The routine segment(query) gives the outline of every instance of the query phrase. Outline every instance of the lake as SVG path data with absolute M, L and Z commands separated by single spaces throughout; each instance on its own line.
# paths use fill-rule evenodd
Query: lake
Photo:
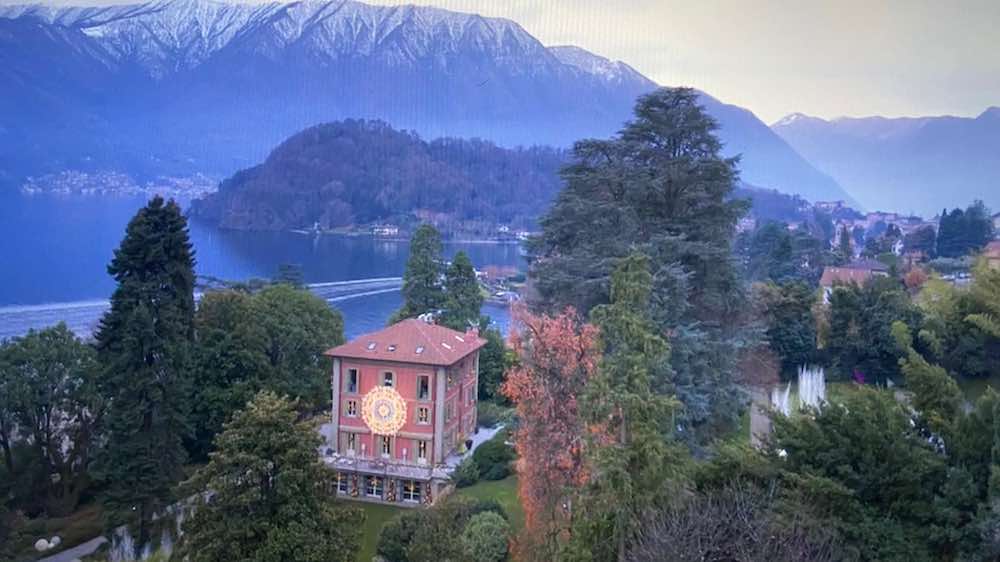
M 0 258 L 3 264 L 0 276 L 0 308 L 11 309 L 18 305 L 62 304 L 107 299 L 116 286 L 105 270 L 133 214 L 147 201 L 144 197 L 53 195 L 23 195 L 0 190 Z M 371 237 L 316 236 L 291 233 L 226 231 L 193 220 L 190 224 L 191 240 L 196 252 L 196 273 L 229 280 L 273 277 L 282 263 L 300 264 L 306 283 L 402 276 L 408 255 L 408 243 L 375 239 Z M 350 337 L 380 328 L 401 302 L 398 290 L 344 299 L 331 304 L 344 314 L 346 335 Z M 445 243 L 446 258 L 463 249 L 478 269 L 488 265 L 525 266 L 517 244 Z M 509 317 L 505 307 L 486 306 L 483 310 L 505 329 Z

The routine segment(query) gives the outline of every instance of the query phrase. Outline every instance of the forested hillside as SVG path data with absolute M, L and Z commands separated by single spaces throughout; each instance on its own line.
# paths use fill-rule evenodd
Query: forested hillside
M 558 171 L 565 160 L 564 152 L 551 148 L 505 149 L 483 140 L 443 139 L 427 142 L 411 132 L 398 131 L 379 121 L 348 120 L 313 127 L 293 136 L 276 148 L 263 164 L 241 171 L 222 183 L 218 192 L 192 206 L 192 215 L 215 222 L 226 228 L 256 230 L 279 230 L 317 227 L 324 230 L 387 221 L 407 224 L 419 216 L 459 227 L 467 223 L 501 224 L 528 228 L 551 200 L 560 187 Z

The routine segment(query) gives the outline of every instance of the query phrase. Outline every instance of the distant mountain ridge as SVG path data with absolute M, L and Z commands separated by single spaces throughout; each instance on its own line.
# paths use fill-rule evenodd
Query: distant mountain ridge
M 981 199 L 994 210 L 1000 210 L 1000 107 L 990 107 L 974 118 L 948 116 L 893 118 L 877 117 L 825 119 L 798 114 L 789 115 L 772 125 L 772 129 L 814 164 L 832 176 L 869 208 L 905 212 L 915 211 L 929 217 L 945 208 L 963 207 L 974 199 Z
M 0 101 L 0 180 L 68 169 L 119 169 L 134 174 L 231 173 L 259 162 L 284 138 L 314 124 L 345 118 L 382 119 L 396 128 L 417 130 L 423 137 L 481 137 L 505 146 L 545 144 L 565 148 L 579 138 L 611 136 L 628 119 L 636 98 L 657 85 L 629 66 L 571 46 L 546 47 L 513 21 L 430 8 L 372 6 L 349 0 L 235 4 L 205 0 L 158 0 L 139 4 L 98 7 L 0 6 L 0 81 L 8 89 Z M 747 110 L 722 103 L 706 94 L 703 102 L 720 123 L 728 154 L 742 153 L 744 180 L 814 199 L 850 198 L 833 179 L 819 172 Z

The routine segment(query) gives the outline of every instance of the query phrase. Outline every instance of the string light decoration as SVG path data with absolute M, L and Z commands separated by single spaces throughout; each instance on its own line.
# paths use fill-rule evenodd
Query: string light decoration
M 406 403 L 396 390 L 390 387 L 382 386 L 377 386 L 365 395 L 362 402 L 362 417 L 364 422 L 374 434 L 392 436 L 399 432 L 406 423 Z

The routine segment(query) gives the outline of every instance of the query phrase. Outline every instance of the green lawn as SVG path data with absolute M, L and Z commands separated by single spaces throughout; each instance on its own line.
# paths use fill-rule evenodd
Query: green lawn
M 496 481 L 481 481 L 474 485 L 457 491 L 458 495 L 464 495 L 480 499 L 496 499 L 508 514 L 513 528 L 515 532 L 521 530 L 524 525 L 524 512 L 519 500 L 517 492 L 517 478 L 515 474 L 502 480 Z
M 387 505 L 358 502 L 351 502 L 352 505 L 356 505 L 364 511 L 366 518 L 362 531 L 361 548 L 357 557 L 358 562 L 370 562 L 374 556 L 379 533 L 386 522 L 405 509 Z

